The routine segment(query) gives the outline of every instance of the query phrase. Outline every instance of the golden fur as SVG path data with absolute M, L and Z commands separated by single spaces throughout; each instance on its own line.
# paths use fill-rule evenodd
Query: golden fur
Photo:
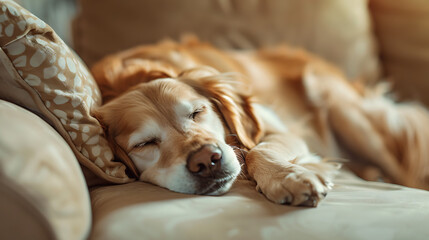
M 151 182 L 175 191 L 200 194 L 220 194 L 227 191 L 238 174 L 236 167 L 237 159 L 231 149 L 241 149 L 245 154 L 245 169 L 249 177 L 256 181 L 258 189 L 274 202 L 296 205 L 316 206 L 330 188 L 332 179 L 339 165 L 322 159 L 352 158 L 350 165 L 357 167 L 375 166 L 386 180 L 408 186 L 429 189 L 429 166 L 428 162 L 429 116 L 427 110 L 414 104 L 397 104 L 385 96 L 385 92 L 378 87 L 370 88 L 347 81 L 339 70 L 311 54 L 284 46 L 244 52 L 225 52 L 195 40 L 190 40 L 183 43 L 165 42 L 156 45 L 139 47 L 107 57 L 93 67 L 92 71 L 102 92 L 106 104 L 93 112 L 105 128 L 105 132 L 116 154 L 141 180 Z M 191 176 L 185 171 L 186 159 L 205 144 L 213 144 L 220 147 L 225 154 L 225 174 L 214 180 L 198 183 L 201 179 Z M 148 131 L 156 131 L 157 138 L 141 150 L 130 145 L 130 140 L 141 134 L 146 136 Z M 141 130 L 146 125 L 154 126 L 152 130 Z M 181 116 L 182 107 L 186 113 L 188 117 Z M 360 171 L 363 177 L 366 171 Z

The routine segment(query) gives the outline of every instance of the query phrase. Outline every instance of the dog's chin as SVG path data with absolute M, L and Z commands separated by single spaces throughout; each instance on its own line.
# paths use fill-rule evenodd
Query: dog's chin
M 209 195 L 213 196 L 225 194 L 227 192 L 228 192 L 231 187 L 236 179 L 237 176 L 229 176 L 221 179 L 218 179 L 214 180 L 204 188 L 196 192 L 196 194 L 201 195 Z

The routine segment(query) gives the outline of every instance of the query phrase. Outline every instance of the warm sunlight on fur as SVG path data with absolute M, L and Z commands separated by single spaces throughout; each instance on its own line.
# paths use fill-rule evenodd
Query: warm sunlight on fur
M 240 173 L 240 164 L 233 149 L 238 149 L 245 154 L 243 169 L 248 176 L 256 181 L 257 189 L 272 201 L 281 204 L 316 206 L 332 186 L 332 180 L 340 165 L 321 158 L 345 158 L 379 168 L 386 179 L 404 185 L 429 189 L 428 157 L 429 117 L 427 110 L 414 104 L 397 104 L 375 89 L 351 84 L 335 67 L 303 51 L 289 48 L 285 46 L 246 52 L 231 52 L 221 51 L 192 39 L 183 43 L 165 42 L 156 45 L 139 47 L 107 57 L 94 66 L 92 71 L 100 87 L 106 103 L 93 113 L 104 127 L 105 133 L 118 158 L 125 163 L 140 180 L 150 182 L 171 190 L 185 193 L 218 195 L 226 192 Z

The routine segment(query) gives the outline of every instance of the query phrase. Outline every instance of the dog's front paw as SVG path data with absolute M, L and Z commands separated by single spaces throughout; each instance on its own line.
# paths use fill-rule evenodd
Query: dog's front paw
M 303 206 L 316 207 L 320 201 L 327 195 L 327 192 L 333 185 L 331 181 L 322 177 L 316 173 L 299 166 L 282 171 L 274 173 L 270 176 L 258 179 L 257 184 L 257 190 L 261 192 L 270 200 L 276 203 L 297 206 Z

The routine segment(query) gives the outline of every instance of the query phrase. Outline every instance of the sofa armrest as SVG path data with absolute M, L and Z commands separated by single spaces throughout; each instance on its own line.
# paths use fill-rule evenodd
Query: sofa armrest
M 88 191 L 82 172 L 76 159 L 70 148 L 57 132 L 41 119 L 30 112 L 11 103 L 0 100 L 0 213 L 0 239 L 84 239 L 88 236 L 91 225 L 91 209 Z

